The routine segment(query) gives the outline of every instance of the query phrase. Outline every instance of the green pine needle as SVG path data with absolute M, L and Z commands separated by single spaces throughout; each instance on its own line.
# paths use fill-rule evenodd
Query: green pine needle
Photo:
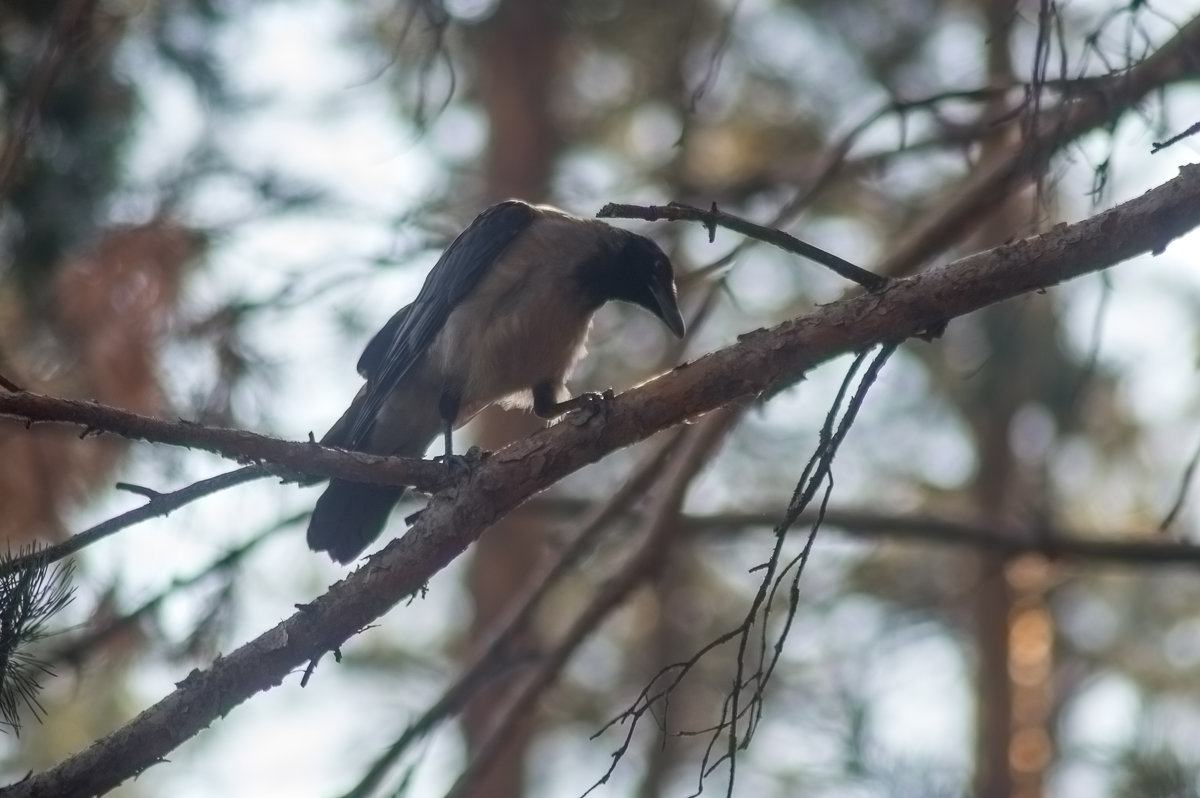
M 26 567 L 6 573 L 2 565 L 30 552 L 0 554 L 0 631 L 0 724 L 8 725 L 19 735 L 21 710 L 26 707 L 36 720 L 45 717 L 45 710 L 37 698 L 43 678 L 54 675 L 49 667 L 27 651 L 29 645 L 45 637 L 48 620 L 68 605 L 74 596 L 70 584 L 74 567 L 70 565 L 57 565 L 41 558 L 31 561 Z

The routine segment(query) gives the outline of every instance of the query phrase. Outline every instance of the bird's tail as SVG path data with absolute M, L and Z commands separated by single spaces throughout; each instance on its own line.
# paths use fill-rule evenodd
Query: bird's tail
M 333 560 L 344 564 L 353 560 L 374 540 L 380 535 L 392 509 L 405 492 L 404 488 L 366 484 L 333 479 L 316 502 L 308 527 L 307 540 L 310 549 L 317 552 L 326 551 Z

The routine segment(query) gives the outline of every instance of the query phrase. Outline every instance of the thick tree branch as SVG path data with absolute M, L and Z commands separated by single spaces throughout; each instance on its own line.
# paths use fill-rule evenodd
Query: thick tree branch
M 1200 224 L 1200 167 L 1190 165 L 1180 176 L 1132 201 L 1073 225 L 1060 225 L 1045 235 L 1011 243 L 891 284 L 881 295 L 866 294 L 828 305 L 804 317 L 742 336 L 738 343 L 676 369 L 617 397 L 605 415 L 583 424 L 570 419 L 514 443 L 482 462 L 461 484 L 436 495 L 411 529 L 310 605 L 204 670 L 194 670 L 174 691 L 131 722 L 58 765 L 0 792 L 6 798 L 89 796 L 105 792 L 165 757 L 170 751 L 256 693 L 275 686 L 304 663 L 335 648 L 405 598 L 416 593 L 499 517 L 571 472 L 665 428 L 749 396 L 771 392 L 824 361 L 886 341 L 895 341 L 941 328 L 950 318 L 1114 264 L 1143 252 L 1161 252 L 1171 241 Z

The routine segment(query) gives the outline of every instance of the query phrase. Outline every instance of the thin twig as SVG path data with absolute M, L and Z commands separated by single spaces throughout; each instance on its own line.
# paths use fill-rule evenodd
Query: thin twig
M 163 496 L 162 492 L 155 489 L 133 483 L 123 482 L 118 482 L 113 486 L 116 490 L 135 494 L 151 500 Z
M 763 566 L 764 574 L 741 624 L 734 631 L 738 646 L 734 676 L 719 720 L 713 729 L 701 763 L 697 789 L 702 791 L 705 777 L 723 763 L 728 763 L 726 794 L 731 797 L 736 778 L 737 754 L 749 744 L 762 711 L 764 691 L 781 653 L 799 602 L 798 584 L 819 530 L 832 486 L 831 470 L 833 461 L 879 371 L 897 347 L 894 343 L 885 344 L 867 369 L 852 396 L 847 397 L 867 356 L 865 350 L 857 357 L 846 375 L 827 415 L 817 446 L 802 472 L 784 517 L 775 528 L 775 545 Z M 823 499 L 801 553 L 781 568 L 783 549 L 789 530 L 824 486 Z M 783 628 L 777 631 L 773 657 L 767 660 L 766 641 L 772 604 L 785 576 L 794 569 Z M 762 629 L 755 670 L 746 676 L 747 658 L 755 627 Z M 709 758 L 721 737 L 726 740 L 725 751 L 713 761 Z M 738 734 L 738 723 L 748 715 L 745 733 Z M 749 687 L 749 701 L 743 708 L 741 699 Z
M 15 393 L 25 391 L 22 387 L 2 373 L 0 373 L 0 386 L 6 390 Z
M 1186 501 L 1190 485 L 1197 469 L 1200 464 L 1200 443 L 1198 443 L 1181 477 L 1176 497 L 1170 509 L 1159 524 L 1159 531 L 1164 532 L 1170 527 L 1182 509 Z
M 1154 154 L 1165 148 L 1169 147 L 1190 136 L 1200 133 L 1200 122 L 1197 122 L 1178 134 L 1169 138 L 1162 142 L 1153 142 L 1152 145 L 1151 153 Z
M 650 206 L 610 203 L 602 207 L 596 216 L 600 218 L 629 218 L 646 220 L 699 221 L 709 228 L 711 238 L 717 226 L 723 227 L 804 257 L 828 268 L 840 276 L 874 292 L 882 291 L 888 284 L 888 279 L 871 273 L 839 257 L 773 227 L 767 227 L 719 210 L 715 203 L 709 211 L 678 203 L 671 203 L 666 206 Z
M 0 576 L 20 570 L 42 561 L 53 562 L 63 559 L 102 539 L 145 520 L 166 515 L 184 505 L 224 489 L 270 475 L 270 471 L 264 466 L 249 466 L 202 480 L 172 492 L 155 494 L 142 506 L 108 519 L 57 544 L 38 549 L 30 554 L 15 558 L 0 566 Z

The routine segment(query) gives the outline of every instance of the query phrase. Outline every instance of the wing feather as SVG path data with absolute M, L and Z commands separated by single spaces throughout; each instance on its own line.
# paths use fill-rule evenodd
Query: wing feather
M 482 276 L 508 246 L 537 217 L 538 209 L 520 201 L 504 201 L 483 211 L 450 245 L 432 268 L 414 302 L 397 312 L 369 342 L 358 363 L 358 371 L 368 379 L 366 395 L 360 410 L 351 427 L 347 442 L 348 448 L 361 448 L 368 439 L 377 414 L 389 394 L 431 344 L 453 309 L 478 283 Z

